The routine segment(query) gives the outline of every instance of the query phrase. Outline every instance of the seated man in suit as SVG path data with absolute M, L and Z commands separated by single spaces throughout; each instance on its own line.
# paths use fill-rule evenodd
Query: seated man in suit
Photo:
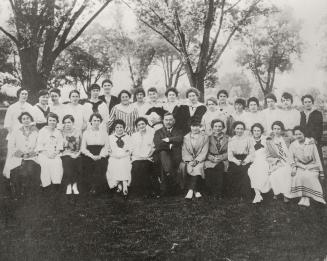
M 161 189 L 162 194 L 166 194 L 169 189 L 169 191 L 173 190 L 176 185 L 176 180 L 177 172 L 180 163 L 182 159 L 181 156 L 181 152 L 183 140 L 183 135 L 182 131 L 174 127 L 175 123 L 174 116 L 170 113 L 165 113 L 163 120 L 163 127 L 156 131 L 154 135 L 155 153 L 156 160 L 157 164 L 160 169 Z

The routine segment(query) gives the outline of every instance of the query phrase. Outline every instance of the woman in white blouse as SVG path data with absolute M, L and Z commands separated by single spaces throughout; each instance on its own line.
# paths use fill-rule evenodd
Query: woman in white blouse
M 167 99 L 167 102 L 163 104 L 163 109 L 171 113 L 175 113 L 177 108 L 178 108 L 180 104 L 179 105 L 178 98 L 178 91 L 175 89 L 177 88 L 170 88 L 166 90 L 165 95 Z
M 223 121 L 225 126 L 226 126 L 227 122 L 227 119 L 224 114 L 219 111 L 217 107 L 217 105 L 218 103 L 216 98 L 212 97 L 209 97 L 206 102 L 207 110 L 205 114 L 203 115 L 202 120 L 202 127 L 207 135 L 211 135 L 212 133 L 212 131 L 211 124 L 213 120 L 217 120 L 218 119 Z
M 249 111 L 246 113 L 245 122 L 247 130 L 249 133 L 250 134 L 251 127 L 255 124 L 258 123 L 262 125 L 264 128 L 265 122 L 265 120 L 262 113 L 258 110 L 259 108 L 259 100 L 255 97 L 250 97 L 247 102 Z
M 270 182 L 274 195 L 275 200 L 279 194 L 283 194 L 284 198 L 284 202 L 288 202 L 291 195 L 291 186 L 292 176 L 291 178 L 292 171 L 294 172 L 296 166 L 293 159 L 292 159 L 283 136 L 282 135 L 285 130 L 284 125 L 281 121 L 276 121 L 271 125 L 272 132 L 271 137 L 267 137 L 266 148 L 266 154 L 267 160 L 269 164 L 269 178 Z
M 236 196 L 241 198 L 250 198 L 251 194 L 251 187 L 250 180 L 248 174 L 248 170 L 254 157 L 255 152 L 254 149 L 253 139 L 247 135 L 244 134 L 245 126 L 244 122 L 237 121 L 233 123 L 233 127 L 235 134 L 230 140 L 228 144 L 228 150 L 229 170 L 228 168 L 229 175 L 228 175 L 230 182 L 230 192 L 232 196 Z
M 83 107 L 80 103 L 79 105 L 80 95 L 80 94 L 78 90 L 72 90 L 69 94 L 70 103 L 69 103 L 65 105 L 64 116 L 67 115 L 72 115 L 74 119 L 74 128 L 79 131 L 82 132 L 85 128 L 86 130 L 87 123 L 83 114 Z
M 107 180 L 110 188 L 116 188 L 118 193 L 122 193 L 125 198 L 127 198 L 128 192 L 128 187 L 131 181 L 131 162 L 130 158 L 131 152 L 131 137 L 125 133 L 126 126 L 123 120 L 119 119 L 114 121 L 113 126 L 114 130 L 113 134 L 109 136 L 109 157 L 107 173 Z
M 47 118 L 47 126 L 43 127 L 39 132 L 37 143 L 37 149 L 36 149 L 39 153 L 38 159 L 41 167 L 41 183 L 43 188 L 49 187 L 52 183 L 55 189 L 59 190 L 62 179 L 63 173 L 62 161 L 60 155 L 63 148 L 63 138 L 61 132 L 57 129 L 57 125 L 59 120 L 58 115 L 50 112 Z
M 106 131 L 101 127 L 102 117 L 99 113 L 95 113 L 90 116 L 89 121 L 91 125 L 83 134 L 81 148 L 82 158 L 83 180 L 84 190 L 88 191 L 92 194 L 103 192 L 105 189 L 106 182 L 105 175 L 107 167 L 108 145 L 108 136 Z
M 92 84 L 89 89 L 90 97 L 84 104 L 83 107 L 84 122 L 86 123 L 90 121 L 89 120 L 92 114 L 96 113 L 100 114 L 102 119 L 101 122 L 101 126 L 100 124 L 101 129 L 106 130 L 109 118 L 109 109 L 105 102 L 99 98 L 100 91 L 101 87 L 97 84 Z
M 36 144 L 38 135 L 38 131 L 35 125 L 31 125 L 33 118 L 28 112 L 24 112 L 17 118 L 22 125 L 19 129 L 14 130 L 12 133 L 12 138 L 8 142 L 8 155 L 6 161 L 6 167 L 3 172 L 7 178 L 10 178 L 12 191 L 15 198 L 22 196 L 25 192 L 34 190 L 39 187 L 40 183 L 39 171 L 39 167 L 37 163 L 37 159 Z
M 133 105 L 136 109 L 139 117 L 144 117 L 149 109 L 150 107 L 149 103 L 145 101 L 145 92 L 143 88 L 137 88 L 134 93 L 134 99 L 137 101 L 133 103 Z
M 131 172 L 132 178 L 131 187 L 136 194 L 150 195 L 152 188 L 151 183 L 153 176 L 153 160 L 152 155 L 154 151 L 154 144 L 153 140 L 154 136 L 154 130 L 147 126 L 148 122 L 146 118 L 140 117 L 135 122 L 137 130 L 131 137 L 132 168 Z
M 22 88 L 17 91 L 17 93 L 18 101 L 8 107 L 4 120 L 4 128 L 6 128 L 8 132 L 7 140 L 8 139 L 9 139 L 13 131 L 21 127 L 21 124 L 18 119 L 22 112 L 28 112 L 31 114 L 29 115 L 34 115 L 35 108 L 30 104 L 27 102 L 28 96 L 28 91 Z

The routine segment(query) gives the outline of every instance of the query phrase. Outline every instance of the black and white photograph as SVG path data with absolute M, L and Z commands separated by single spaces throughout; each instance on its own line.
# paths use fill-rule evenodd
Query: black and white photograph
M 327 261 L 327 113 L 327 0 L 0 0 L 0 168 L 0 261 L 29 260 L 33 261 L 106 260 L 322 261 Z

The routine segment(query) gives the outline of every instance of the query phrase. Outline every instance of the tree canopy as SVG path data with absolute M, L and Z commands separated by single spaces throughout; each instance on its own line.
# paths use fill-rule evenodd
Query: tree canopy
M 295 20 L 290 12 L 283 12 L 274 7 L 268 16 L 257 18 L 256 22 L 251 25 L 244 33 L 242 39 L 244 47 L 239 50 L 237 61 L 239 64 L 251 70 L 257 81 L 262 91 L 265 95 L 273 91 L 274 84 L 277 71 L 282 72 L 291 70 L 293 62 L 292 57 L 293 55 L 300 56 L 303 48 L 303 43 L 300 36 L 301 23 Z

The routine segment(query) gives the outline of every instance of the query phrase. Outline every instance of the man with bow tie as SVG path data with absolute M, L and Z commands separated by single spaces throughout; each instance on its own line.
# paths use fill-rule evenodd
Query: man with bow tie
M 175 127 L 175 120 L 173 114 L 169 113 L 165 113 L 163 120 L 163 127 L 156 131 L 154 135 L 155 153 L 157 166 L 159 167 L 160 171 L 161 190 L 162 194 L 167 194 L 168 191 L 172 191 L 176 185 L 176 181 L 177 171 L 180 163 L 182 159 L 181 154 L 182 145 L 183 141 L 183 132 Z

